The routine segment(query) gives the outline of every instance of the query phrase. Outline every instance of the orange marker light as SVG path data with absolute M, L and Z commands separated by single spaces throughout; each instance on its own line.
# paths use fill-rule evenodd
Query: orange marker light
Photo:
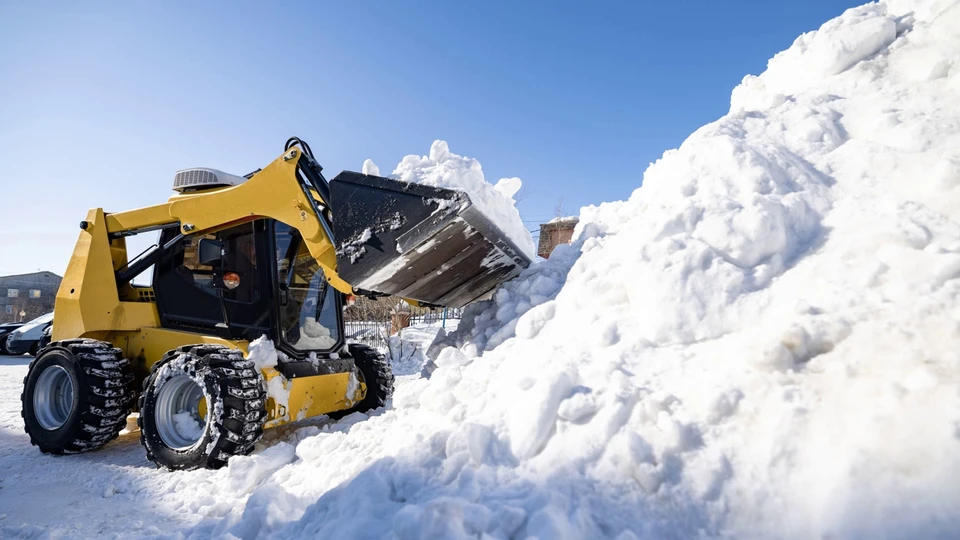
M 223 277 L 224 286 L 228 289 L 232 290 L 238 287 L 240 283 L 240 277 L 237 273 L 233 272 L 226 272 Z

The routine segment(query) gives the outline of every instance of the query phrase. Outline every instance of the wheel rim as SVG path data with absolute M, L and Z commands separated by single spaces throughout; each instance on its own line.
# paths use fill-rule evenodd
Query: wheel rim
M 179 374 L 165 381 L 157 391 L 156 407 L 154 416 L 158 434 L 166 445 L 176 450 L 183 450 L 191 447 L 198 443 L 203 437 L 206 425 L 205 415 L 200 414 L 201 402 L 204 398 L 203 388 L 187 374 Z
M 45 369 L 38 379 L 34 389 L 33 404 L 34 412 L 39 423 L 46 430 L 55 430 L 63 426 L 73 410 L 75 390 L 73 381 L 67 371 L 59 365 L 54 365 Z

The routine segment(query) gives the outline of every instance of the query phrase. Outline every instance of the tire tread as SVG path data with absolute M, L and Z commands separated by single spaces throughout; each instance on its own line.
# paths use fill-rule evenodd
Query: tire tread
M 32 445 L 39 447 L 42 452 L 52 454 L 77 453 L 97 449 L 116 438 L 126 425 L 126 420 L 135 397 L 132 383 L 134 376 L 131 370 L 129 361 L 124 358 L 120 349 L 107 342 L 88 339 L 69 339 L 50 343 L 29 363 L 28 374 L 24 379 L 24 387 L 32 370 L 45 351 L 55 348 L 68 350 L 77 363 L 77 371 L 86 375 L 82 378 L 88 388 L 79 390 L 81 413 L 75 421 L 75 428 L 70 441 L 56 448 L 44 445 L 25 427 Z M 26 391 L 21 394 L 21 416 L 25 416 Z M 111 362 L 111 368 L 104 369 L 104 362 Z M 90 431 L 85 426 L 97 426 L 96 430 Z

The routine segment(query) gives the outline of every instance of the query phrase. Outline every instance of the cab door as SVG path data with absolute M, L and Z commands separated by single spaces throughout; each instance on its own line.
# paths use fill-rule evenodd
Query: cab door
M 162 327 L 212 334 L 229 339 L 253 340 L 265 334 L 274 339 L 275 316 L 272 308 L 274 299 L 272 276 L 273 254 L 266 220 L 257 220 L 211 233 L 188 235 L 166 252 L 155 267 L 154 285 Z M 200 257 L 200 241 L 219 242 L 222 247 L 222 256 L 219 261 L 203 263 Z M 177 236 L 177 231 L 170 229 L 161 236 L 161 246 Z

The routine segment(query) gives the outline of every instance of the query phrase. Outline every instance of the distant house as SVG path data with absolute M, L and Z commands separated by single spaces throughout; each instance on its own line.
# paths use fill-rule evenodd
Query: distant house
M 539 242 L 537 255 L 544 258 L 549 258 L 550 254 L 557 245 L 570 243 L 575 227 L 579 222 L 579 218 L 575 217 L 570 217 L 556 218 L 540 226 Z
M 34 273 L 6 276 L 0 276 L 0 322 L 26 321 L 53 310 L 56 295 L 62 279 L 59 275 L 49 272 L 44 271 Z M 21 318 L 20 312 L 25 313 Z

